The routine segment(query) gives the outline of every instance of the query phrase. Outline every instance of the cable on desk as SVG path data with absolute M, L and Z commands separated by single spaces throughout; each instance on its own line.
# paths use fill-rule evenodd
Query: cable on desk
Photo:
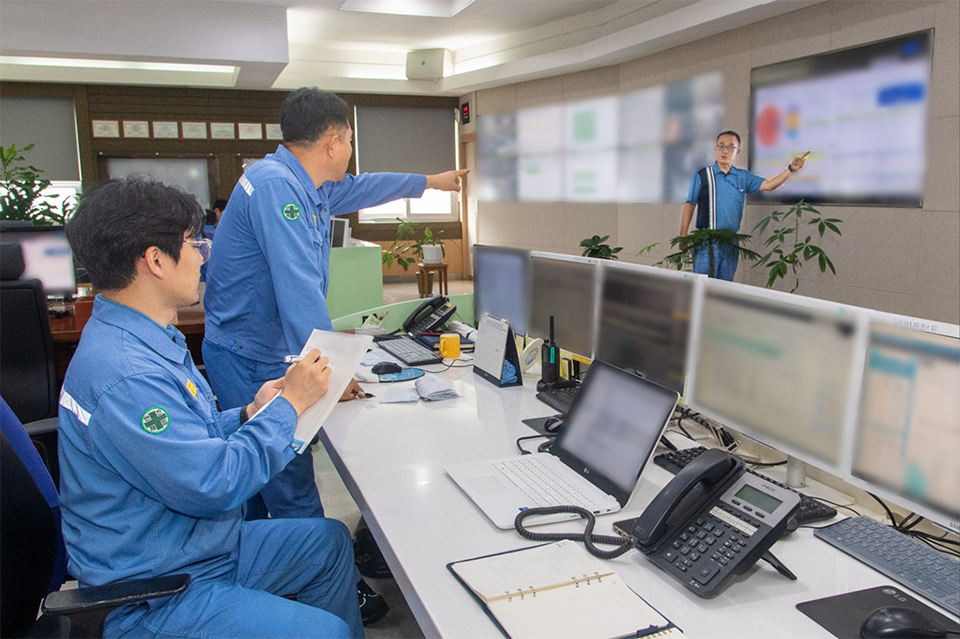
M 618 536 L 602 535 L 592 535 L 596 520 L 594 515 L 586 509 L 571 505 L 531 508 L 519 513 L 515 519 L 515 528 L 522 537 L 535 541 L 547 542 L 565 540 L 582 541 L 590 553 L 601 559 L 615 559 L 636 546 L 638 541 L 635 537 L 623 538 Z M 584 533 L 538 533 L 527 530 L 523 525 L 523 520 L 531 516 L 556 514 L 559 513 L 575 513 L 587 520 Z M 595 543 L 618 546 L 615 550 L 605 551 L 596 547 Z
M 523 448 L 520 444 L 523 441 L 546 438 L 548 440 L 538 448 L 542 448 L 544 444 L 551 445 L 556 435 L 544 434 L 538 434 L 536 435 L 526 436 L 518 438 L 515 443 L 517 447 L 522 455 L 532 454 L 532 452 Z M 544 451 L 538 449 L 538 452 L 544 452 Z

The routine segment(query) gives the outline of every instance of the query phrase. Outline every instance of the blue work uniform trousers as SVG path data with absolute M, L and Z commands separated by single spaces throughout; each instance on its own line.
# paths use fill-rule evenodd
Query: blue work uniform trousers
M 713 252 L 714 262 L 714 277 L 721 280 L 733 281 L 738 267 L 739 254 L 736 248 L 726 245 L 722 246 L 712 245 L 708 249 Z M 693 267 L 694 273 L 709 275 L 710 261 L 708 250 L 706 246 L 695 253 Z
M 267 509 L 273 519 L 323 517 L 324 513 L 315 479 L 312 452 L 308 446 L 303 453 L 296 456 L 286 467 L 273 477 L 261 491 L 262 503 L 256 497 L 248 502 L 247 519 L 265 518 Z M 256 361 L 236 354 L 205 339 L 202 345 L 203 357 L 207 375 L 222 410 L 243 406 L 250 403 L 265 382 L 282 377 L 289 365 L 283 363 L 271 364 Z
M 141 639 L 145 637 L 185 637 L 209 639 L 230 638 L 290 638 L 365 637 L 357 597 L 356 584 L 360 577 L 355 565 L 349 531 L 340 521 L 326 519 L 287 519 L 243 522 L 234 566 L 221 576 L 195 578 L 184 592 L 168 599 L 155 600 L 122 608 L 108 616 L 103 636 Z M 297 595 L 297 602 L 283 597 L 292 594 Z

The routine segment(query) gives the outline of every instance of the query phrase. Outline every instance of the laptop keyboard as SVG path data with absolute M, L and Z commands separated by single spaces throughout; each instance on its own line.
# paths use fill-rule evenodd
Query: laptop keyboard
M 437 353 L 417 342 L 408 338 L 402 338 L 377 342 L 377 346 L 386 351 L 409 366 L 415 366 L 440 363 L 444 360 Z
M 574 505 L 582 507 L 592 512 L 597 512 L 607 508 L 607 504 L 596 502 L 566 481 L 538 457 L 525 456 L 492 463 L 494 466 L 504 474 L 516 485 L 538 506 Z

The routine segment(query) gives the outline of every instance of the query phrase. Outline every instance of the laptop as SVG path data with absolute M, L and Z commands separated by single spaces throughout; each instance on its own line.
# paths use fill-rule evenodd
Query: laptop
M 499 529 L 513 529 L 516 515 L 526 509 L 544 505 L 572 504 L 584 507 L 598 515 L 616 512 L 626 505 L 672 414 L 679 398 L 678 393 L 596 359 L 591 365 L 581 388 L 549 453 L 524 455 L 496 461 L 467 462 L 446 467 L 445 472 L 491 521 Z M 526 519 L 525 526 L 531 526 L 578 518 L 576 514 L 560 513 Z M 563 491 L 561 495 L 551 494 L 558 490 Z

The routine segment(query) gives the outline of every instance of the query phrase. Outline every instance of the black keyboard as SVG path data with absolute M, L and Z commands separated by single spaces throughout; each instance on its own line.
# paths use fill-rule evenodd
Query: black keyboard
M 815 536 L 834 546 L 914 591 L 942 606 L 956 615 L 960 615 L 960 562 L 869 517 L 861 516 L 846 519 L 814 531 Z
M 566 414 L 569 410 L 580 389 L 579 384 L 571 387 L 545 389 L 537 393 L 536 398 L 552 407 L 556 411 Z
M 798 525 L 831 519 L 837 515 L 837 510 L 815 499 L 756 472 L 752 468 L 746 471 L 760 476 L 774 484 L 796 492 L 801 495 L 801 502 L 800 507 L 794 515 Z M 654 463 L 664 468 L 673 474 L 677 474 L 680 470 L 707 449 L 703 447 L 695 447 L 676 451 L 670 451 L 659 454 L 654 457 Z
M 402 337 L 404 338 L 385 340 L 377 342 L 378 346 L 409 366 L 417 366 L 431 364 L 442 363 L 443 359 L 439 354 L 410 338 Z

